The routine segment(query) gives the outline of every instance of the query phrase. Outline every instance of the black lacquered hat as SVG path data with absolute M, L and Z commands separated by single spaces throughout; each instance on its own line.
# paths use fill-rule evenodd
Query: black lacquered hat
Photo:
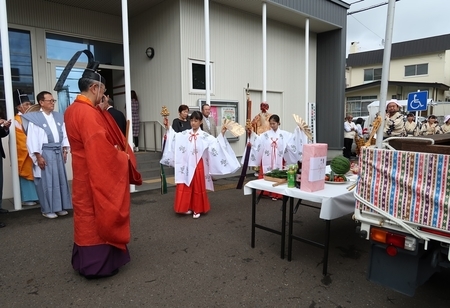
M 105 78 L 98 73 L 97 70 L 99 65 L 99 61 L 95 61 L 93 54 L 88 50 L 84 50 L 76 52 L 67 64 L 64 70 L 61 74 L 54 88 L 55 91 L 59 92 L 63 87 L 68 75 L 77 61 L 79 57 L 84 52 L 88 58 L 88 65 L 83 73 L 81 78 L 88 78 L 97 81 L 101 82 L 105 85 Z
M 13 92 L 13 97 L 14 103 L 17 107 L 18 106 L 26 102 L 31 102 L 27 94 L 20 92 L 22 91 L 18 89 Z

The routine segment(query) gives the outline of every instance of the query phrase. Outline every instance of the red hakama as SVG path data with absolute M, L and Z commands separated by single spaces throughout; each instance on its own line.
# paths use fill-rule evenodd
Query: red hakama
M 196 213 L 207 213 L 210 209 L 210 203 L 207 195 L 205 181 L 203 158 L 201 158 L 198 163 L 192 180 L 190 186 L 183 183 L 176 184 L 176 194 L 174 204 L 174 209 L 176 213 L 186 213 L 189 209 Z

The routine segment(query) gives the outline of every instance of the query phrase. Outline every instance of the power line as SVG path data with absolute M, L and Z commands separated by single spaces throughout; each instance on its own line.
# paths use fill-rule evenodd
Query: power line
M 382 37 L 369 28 L 360 21 L 354 16 L 352 16 L 355 20 L 368 30 L 381 39 L 383 39 Z

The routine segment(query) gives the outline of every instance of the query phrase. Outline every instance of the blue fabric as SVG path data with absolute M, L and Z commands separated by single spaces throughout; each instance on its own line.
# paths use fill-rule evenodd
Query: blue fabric
M 48 141 L 48 143 L 54 143 L 54 139 L 53 134 L 49 126 L 45 117 L 42 112 L 30 112 L 32 113 L 27 113 L 22 115 L 22 117 L 36 125 L 44 130 L 47 135 Z M 60 143 L 63 139 L 62 124 L 64 121 L 63 115 L 61 113 L 57 112 L 52 112 L 53 117 L 55 121 L 57 127 Z
M 47 163 L 45 167 L 45 172 L 42 171 L 41 178 L 35 178 L 34 180 L 39 198 L 42 213 L 53 213 L 65 210 L 72 209 L 71 195 L 69 188 L 62 154 L 61 145 L 60 143 L 48 143 L 43 145 L 42 155 Z
M 35 184 L 33 181 L 25 179 L 26 178 L 20 177 L 19 178 L 20 184 L 21 198 L 22 202 L 28 202 L 37 201 L 38 197 Z

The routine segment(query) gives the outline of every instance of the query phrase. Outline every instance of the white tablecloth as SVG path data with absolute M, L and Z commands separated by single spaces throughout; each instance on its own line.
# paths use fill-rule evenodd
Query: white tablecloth
M 320 215 L 320 219 L 331 220 L 354 212 L 355 204 L 355 199 L 352 191 L 348 191 L 347 188 L 352 183 L 338 184 L 329 184 L 325 183 L 325 189 L 314 192 L 306 192 L 296 188 L 288 188 L 286 183 L 275 187 L 271 185 L 275 183 L 263 179 L 248 182 L 244 187 L 244 195 L 250 195 L 253 189 L 262 190 L 276 193 L 295 198 L 309 201 L 321 204 Z

